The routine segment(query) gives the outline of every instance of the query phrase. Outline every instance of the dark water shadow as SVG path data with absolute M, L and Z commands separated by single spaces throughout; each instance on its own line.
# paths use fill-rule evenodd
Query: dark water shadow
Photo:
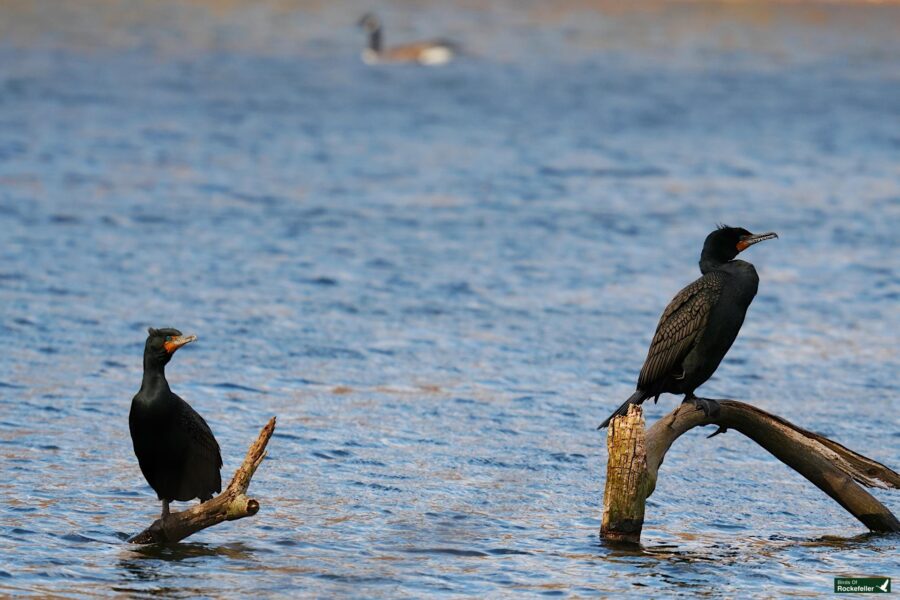
M 813 546 L 846 548 L 864 546 L 877 542 L 888 540 L 900 542 L 900 532 L 867 532 L 859 535 L 848 537 L 826 535 L 821 537 L 810 540 L 797 540 L 802 546 Z
M 900 545 L 900 532 L 868 532 L 850 537 L 826 535 L 811 539 L 787 536 L 774 536 L 770 538 L 779 548 L 788 549 L 804 548 L 815 550 L 830 550 L 843 551 L 863 549 L 874 552 L 886 551 L 895 551 Z
M 674 559 L 681 560 L 714 561 L 715 557 L 692 550 L 684 549 L 674 544 L 660 544 L 648 545 L 603 539 L 598 537 L 592 546 L 599 551 L 598 556 L 608 560 L 643 558 L 656 558 L 664 560 Z
M 649 545 L 610 541 L 598 538 L 593 545 L 599 557 L 606 561 L 627 563 L 644 562 L 687 563 L 700 565 L 712 563 L 722 565 L 735 564 L 749 553 L 771 557 L 803 551 L 832 550 L 840 552 L 860 549 L 878 553 L 893 553 L 900 544 L 900 533 L 885 533 L 868 532 L 849 537 L 826 535 L 814 538 L 796 536 L 776 535 L 767 538 L 751 537 L 741 540 L 736 539 L 729 543 L 714 543 L 701 549 L 666 543 Z M 696 540 L 685 540 L 689 545 Z
M 130 549 L 132 557 L 122 561 L 140 561 L 149 559 L 176 562 L 194 558 L 211 557 L 223 557 L 240 560 L 248 560 L 254 557 L 254 549 L 242 542 L 238 542 L 222 545 L 212 545 L 199 543 L 153 544 L 136 546 Z
M 209 595 L 210 589 L 184 586 L 184 572 L 173 568 L 174 564 L 197 569 L 198 574 L 208 575 L 215 571 L 207 559 L 254 560 L 255 550 L 242 542 L 223 545 L 214 545 L 198 543 L 157 544 L 131 547 L 117 563 L 120 574 L 119 583 L 111 588 L 114 592 L 128 594 L 132 596 L 156 596 L 195 597 Z M 168 585 L 168 581 L 179 582 Z

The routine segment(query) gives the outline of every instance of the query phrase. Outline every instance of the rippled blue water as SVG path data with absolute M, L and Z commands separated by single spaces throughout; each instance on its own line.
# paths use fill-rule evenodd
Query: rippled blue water
M 438 33 L 456 37 L 470 52 L 445 69 L 367 68 L 358 61 L 357 8 L 279 3 L 37 3 L 0 5 L 0 330 L 5 343 L 0 369 L 0 594 L 223 596 L 587 595 L 631 592 L 655 596 L 829 594 L 835 574 L 897 575 L 897 537 L 874 537 L 817 489 L 736 432 L 710 440 L 694 430 L 672 448 L 649 506 L 641 550 L 607 548 L 597 539 L 606 441 L 593 427 L 630 393 L 659 313 L 673 293 L 695 277 L 701 240 L 717 221 L 782 235 L 748 252 L 763 281 L 738 342 L 703 393 L 747 400 L 893 466 L 900 464 L 897 410 L 900 189 L 900 45 L 895 7 L 662 5 L 592 9 L 589 3 L 548 7 L 395 4 L 385 8 L 388 41 Z M 173 388 L 204 414 L 221 443 L 228 478 L 265 420 L 277 414 L 279 426 L 251 489 L 263 506 L 258 516 L 207 530 L 172 548 L 132 548 L 122 542 L 157 516 L 158 504 L 133 458 L 127 426 L 130 399 L 139 386 L 145 329 L 149 325 L 177 327 L 201 339 L 177 355 L 167 371 Z M 647 417 L 660 417 L 679 400 L 666 395 Z M 900 508 L 897 492 L 877 493 L 889 507 Z

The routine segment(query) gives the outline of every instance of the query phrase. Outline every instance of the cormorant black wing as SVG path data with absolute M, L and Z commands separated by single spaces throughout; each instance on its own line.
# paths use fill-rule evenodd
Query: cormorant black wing
M 203 492 L 221 492 L 221 479 L 220 470 L 222 462 L 219 446 L 210 428 L 204 419 L 186 402 L 179 397 L 179 419 L 184 431 L 188 433 L 189 441 L 187 467 L 191 472 L 187 480 L 195 484 L 202 482 Z
M 687 355 L 705 327 L 710 313 L 720 296 L 726 275 L 716 271 L 704 275 L 681 290 L 669 304 L 660 319 L 646 359 L 639 376 L 637 388 L 641 390 L 648 390 L 675 370 Z

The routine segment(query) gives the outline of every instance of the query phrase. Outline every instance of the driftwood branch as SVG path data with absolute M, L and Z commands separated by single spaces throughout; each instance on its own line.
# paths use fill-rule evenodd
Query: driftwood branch
M 180 512 L 172 513 L 164 519 L 158 519 L 148 528 L 128 540 L 136 544 L 170 543 L 179 541 L 199 531 L 225 521 L 235 520 L 254 515 L 258 512 L 260 504 L 257 500 L 246 496 L 250 482 L 257 469 L 266 455 L 266 446 L 274 431 L 276 418 L 272 417 L 261 431 L 257 439 L 251 446 L 242 464 L 236 472 L 227 488 L 213 499 Z
M 798 427 L 781 418 L 744 403 L 731 400 L 716 401 L 719 410 L 713 410 L 709 416 L 689 403 L 683 404 L 644 431 L 641 407 L 631 406 L 627 415 L 615 419 L 610 425 L 608 443 L 610 447 L 601 535 L 609 540 L 639 542 L 645 500 L 654 490 L 660 465 L 673 442 L 685 432 L 697 426 L 716 425 L 719 429 L 711 436 L 733 429 L 752 439 L 781 461 L 808 479 L 874 532 L 900 532 L 900 521 L 882 504 L 861 486 L 900 489 L 900 475 L 886 466 L 853 451 L 825 437 Z M 621 481 L 642 482 L 638 485 L 619 485 Z

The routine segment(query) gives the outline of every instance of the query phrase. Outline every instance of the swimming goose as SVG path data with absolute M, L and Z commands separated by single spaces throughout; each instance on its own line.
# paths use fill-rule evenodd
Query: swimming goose
M 362 51 L 362 60 L 369 65 L 385 63 L 407 63 L 414 62 L 427 66 L 443 65 L 451 61 L 458 52 L 458 47 L 452 42 L 440 39 L 419 42 L 384 48 L 382 44 L 382 26 L 380 21 L 374 14 L 366 14 L 359 20 L 359 26 L 367 32 L 369 37 L 368 46 Z

